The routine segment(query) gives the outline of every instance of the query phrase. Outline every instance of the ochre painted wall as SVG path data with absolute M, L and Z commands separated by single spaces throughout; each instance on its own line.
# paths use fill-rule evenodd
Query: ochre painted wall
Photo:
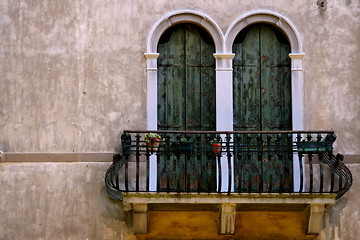
M 149 228 L 148 239 L 242 239 L 246 240 L 251 239 L 261 239 L 265 240 L 276 239 L 278 240 L 285 239 L 303 240 L 308 239 L 316 239 L 316 236 L 310 235 L 305 235 L 306 230 L 305 215 L 305 211 L 285 211 L 281 212 L 267 211 L 241 211 L 236 213 L 236 225 L 234 235 L 219 235 L 219 213 L 215 211 L 150 211 L 148 219 Z

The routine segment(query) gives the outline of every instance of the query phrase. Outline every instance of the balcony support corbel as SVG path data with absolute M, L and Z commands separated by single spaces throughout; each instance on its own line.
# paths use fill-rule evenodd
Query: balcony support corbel
M 236 209 L 236 204 L 232 203 L 222 203 L 220 207 L 220 234 L 234 234 L 235 230 Z
M 307 219 L 307 223 L 308 227 L 307 230 L 307 234 L 319 234 L 320 230 L 321 231 L 323 224 L 324 215 L 325 209 L 325 204 L 310 204 L 306 210 Z
M 135 235 L 146 234 L 147 234 L 148 230 L 147 222 L 148 214 L 148 204 L 146 203 L 133 203 L 133 230 Z

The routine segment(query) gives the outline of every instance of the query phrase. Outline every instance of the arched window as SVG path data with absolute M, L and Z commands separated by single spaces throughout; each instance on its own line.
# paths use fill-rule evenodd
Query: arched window
M 244 130 L 248 131 L 255 130 L 261 131 L 278 130 L 292 130 L 291 76 L 290 59 L 289 55 L 290 51 L 290 45 L 286 37 L 276 28 L 268 24 L 258 23 L 247 27 L 240 32 L 235 39 L 233 46 L 233 51 L 235 55 L 233 62 L 233 98 L 234 130 L 239 131 Z M 234 158 L 234 165 L 242 168 L 235 167 L 235 190 L 247 191 L 259 189 L 267 193 L 271 187 L 272 191 L 287 191 L 293 188 L 292 163 L 292 151 L 287 153 L 277 154 L 269 154 L 265 155 L 260 152 L 250 152 L 245 156 L 245 160 L 237 157 Z M 250 145 L 257 146 L 270 141 L 261 135 L 254 139 L 238 139 L 243 142 L 250 142 Z M 277 141 L 283 145 L 288 144 L 291 150 L 291 140 L 285 135 L 276 135 L 272 141 Z M 285 189 L 279 189 L 282 185 Z M 267 146 L 270 148 L 275 146 Z M 280 171 L 283 167 L 284 171 Z M 238 178 L 242 175 L 242 179 Z
M 157 128 L 160 130 L 200 130 L 204 131 L 211 130 L 216 130 L 216 107 L 215 60 L 213 56 L 215 49 L 214 42 L 208 33 L 200 27 L 194 24 L 188 23 L 181 23 L 170 28 L 162 35 L 159 41 L 158 48 L 159 57 L 157 63 L 158 67 L 157 78 Z M 199 187 L 204 190 L 211 188 L 213 191 L 216 187 L 216 160 L 214 156 L 175 155 L 169 156 L 158 156 L 158 176 L 160 180 L 159 186 L 160 190 L 177 190 L 178 184 L 173 177 L 175 175 L 182 180 L 181 190 L 198 191 Z M 179 164 L 182 166 L 180 171 L 173 172 L 174 166 Z M 200 177 L 194 173 L 194 169 L 198 169 L 198 173 L 203 172 Z M 192 148 L 191 141 L 189 147 Z
M 233 61 L 233 92 L 234 130 L 292 130 L 291 93 L 291 79 L 290 46 L 286 37 L 276 28 L 270 25 L 264 24 L 255 24 L 246 28 L 239 33 L 236 38 L 233 45 L 233 51 L 235 54 Z
M 163 94 L 158 94 L 160 77 L 163 77 L 162 63 L 158 62 L 163 54 L 159 54 L 161 46 L 165 42 L 167 31 L 173 31 L 173 27 L 180 26 L 186 22 L 205 32 L 214 43 L 215 47 L 212 53 L 215 58 L 215 66 L 216 95 L 212 100 L 216 100 L 215 119 L 216 125 L 215 129 L 209 124 L 207 129 L 220 131 L 243 130 L 247 127 L 250 129 L 259 129 L 266 130 L 268 127 L 279 126 L 272 129 L 282 129 L 303 130 L 303 106 L 302 102 L 303 94 L 303 76 L 302 61 L 304 57 L 302 50 L 302 42 L 299 34 L 295 27 L 287 17 L 272 11 L 262 10 L 246 13 L 235 20 L 224 34 L 216 23 L 211 17 L 199 12 L 190 10 L 180 10 L 168 14 L 160 18 L 154 25 L 149 34 L 147 42 L 147 52 L 144 54 L 147 60 L 147 122 L 148 130 L 165 129 L 175 129 L 194 130 L 203 129 L 207 125 L 204 121 L 195 119 L 189 118 L 188 109 L 184 102 L 177 107 L 172 109 L 167 105 L 170 97 L 168 89 L 165 98 Z M 233 47 L 238 44 L 238 37 L 239 33 L 243 34 L 246 29 L 260 23 L 279 31 L 275 34 L 280 33 L 287 38 L 291 50 L 288 51 L 290 58 L 286 60 L 291 62 L 290 87 L 292 94 L 290 99 L 284 101 L 290 103 L 290 110 L 292 119 L 290 125 L 285 124 L 284 117 L 279 124 L 270 119 L 264 119 L 264 125 L 262 119 L 258 115 L 256 124 L 251 128 L 250 124 L 244 127 L 244 123 L 234 110 L 240 106 L 232 107 L 238 105 L 237 100 L 243 98 L 232 95 L 248 94 L 244 92 L 234 92 L 237 87 L 232 85 L 239 84 L 233 81 L 233 77 L 240 77 L 233 74 L 233 68 L 243 67 L 241 66 L 233 66 L 237 60 L 233 62 L 234 52 Z M 181 115 L 182 124 L 179 119 L 159 119 L 162 113 L 173 113 Z M 178 90 L 174 94 L 182 93 L 185 97 L 188 92 L 184 93 L 183 89 L 173 88 Z M 298 163 L 294 160 L 294 169 L 299 169 Z M 294 170 L 294 179 L 297 179 L 296 174 L 298 174 L 298 170 Z M 269 99 L 276 98 L 272 95 L 268 95 Z M 294 187 L 299 186 L 298 182 L 294 182 Z M 179 109 L 186 110 L 186 112 L 180 112 Z M 268 111 L 263 108 L 261 113 Z M 194 123 L 188 125 L 189 120 Z M 236 53 L 236 58 L 240 54 Z M 199 113 L 197 110 L 193 113 Z M 167 71 L 166 78 L 169 74 Z M 239 109 L 243 109 L 241 105 Z M 163 101 L 160 106 L 160 101 Z M 262 87 L 260 91 L 262 94 Z
M 184 23 L 173 26 L 164 33 L 160 39 L 158 46 L 158 53 L 160 54 L 158 60 L 158 79 L 157 83 L 158 89 L 157 99 L 158 107 L 158 130 L 216 130 L 216 125 L 215 106 L 216 102 L 215 95 L 215 60 L 213 56 L 215 49 L 213 41 L 209 34 L 200 27 L 189 23 Z

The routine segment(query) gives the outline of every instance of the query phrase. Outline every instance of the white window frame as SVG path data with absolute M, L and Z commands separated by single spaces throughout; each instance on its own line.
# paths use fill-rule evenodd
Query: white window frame
M 232 60 L 235 55 L 232 51 L 233 42 L 240 31 L 250 25 L 256 23 L 266 23 L 276 25 L 286 35 L 290 42 L 291 52 L 289 55 L 291 59 L 291 80 L 292 102 L 292 130 L 304 130 L 303 121 L 303 72 L 302 63 L 305 55 L 302 50 L 302 44 L 299 32 L 287 17 L 273 11 L 263 10 L 252 11 L 245 14 L 236 19 L 230 26 L 225 35 L 213 19 L 201 12 L 189 10 L 183 10 L 170 13 L 160 18 L 154 25 L 149 34 L 147 41 L 147 51 L 144 55 L 147 60 L 147 64 L 146 68 L 147 74 L 147 126 L 148 130 L 157 130 L 157 59 L 159 55 L 157 48 L 160 37 L 166 30 L 178 23 L 187 22 L 199 25 L 205 29 L 210 35 L 214 41 L 215 47 L 215 51 L 214 56 L 216 64 L 216 131 L 233 131 L 233 75 Z M 298 180 L 299 168 L 298 161 L 294 161 L 294 187 L 296 190 L 299 186 Z

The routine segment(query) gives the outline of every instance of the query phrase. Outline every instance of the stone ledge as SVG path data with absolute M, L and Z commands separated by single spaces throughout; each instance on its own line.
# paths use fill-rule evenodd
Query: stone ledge
M 3 152 L 3 156 L 0 160 L 0 162 L 112 162 L 114 153 L 110 152 L 111 153 L 23 153 Z
M 335 200 L 336 194 L 329 194 L 321 193 L 323 194 L 297 193 L 270 193 L 272 194 L 264 193 L 229 193 L 231 194 L 223 193 L 153 193 L 149 192 L 143 193 L 133 193 L 130 192 L 126 193 L 122 193 L 123 201 L 125 203 L 174 203 L 197 204 L 211 204 L 232 203 L 243 204 L 241 203 L 262 204 L 322 204 L 331 205 L 335 204 Z

